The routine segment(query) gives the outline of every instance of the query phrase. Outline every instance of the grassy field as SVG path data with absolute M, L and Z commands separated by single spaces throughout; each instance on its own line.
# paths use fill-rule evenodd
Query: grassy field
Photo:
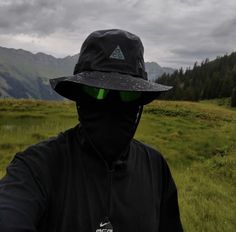
M 136 138 L 151 145 L 160 151 L 167 160 L 170 167 L 178 188 L 181 217 L 185 231 L 193 232 L 197 231 L 216 232 L 232 232 L 236 231 L 236 111 L 222 104 L 220 105 L 213 101 L 197 103 L 181 102 L 157 101 L 145 107 L 143 116 L 136 134 Z M 77 124 L 77 117 L 74 104 L 67 102 L 50 102 L 23 100 L 18 101 L 14 100 L 0 100 L 0 177 L 4 175 L 6 167 L 16 152 L 22 150 L 29 145 L 57 134 L 60 132 Z

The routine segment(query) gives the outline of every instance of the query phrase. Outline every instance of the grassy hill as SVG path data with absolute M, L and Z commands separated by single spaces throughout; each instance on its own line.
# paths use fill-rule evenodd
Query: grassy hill
M 199 103 L 160 101 L 157 101 L 145 107 L 143 116 L 136 134 L 136 138 L 151 145 L 161 152 L 168 162 L 177 185 L 179 196 L 180 212 L 185 231 L 194 232 L 206 231 L 209 232 L 230 232 L 236 231 L 236 119 L 236 111 L 224 105 L 220 106 L 215 101 L 206 101 Z M 51 102 L 31 100 L 0 100 L 0 177 L 5 174 L 5 169 L 11 159 L 16 152 L 24 149 L 29 145 L 54 135 L 64 130 L 77 124 L 77 117 L 74 104 L 70 102 Z

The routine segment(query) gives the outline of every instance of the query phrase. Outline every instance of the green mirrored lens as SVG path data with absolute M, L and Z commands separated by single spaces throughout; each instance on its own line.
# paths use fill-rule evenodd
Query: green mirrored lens
M 129 102 L 134 101 L 141 97 L 141 92 L 133 92 L 125 91 L 121 91 L 120 94 L 121 100 L 125 102 Z
M 85 92 L 92 97 L 98 100 L 103 100 L 107 95 L 109 90 L 99 88 L 87 86 L 82 86 L 83 91 Z

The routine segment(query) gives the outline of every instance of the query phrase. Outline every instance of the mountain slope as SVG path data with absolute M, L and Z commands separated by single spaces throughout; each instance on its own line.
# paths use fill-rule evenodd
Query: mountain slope
M 175 86 L 171 91 L 170 91 L 165 94 L 165 99 L 186 100 L 200 100 L 204 99 L 225 98 L 232 96 L 233 92 L 236 92 L 236 52 L 229 55 L 225 55 L 222 57 L 218 57 L 214 60 L 210 61 L 207 59 L 199 65 L 195 64 L 192 70 L 188 69 L 184 72 L 183 69 L 177 70 L 171 75 L 164 75 L 157 80 L 158 83 Z
M 28 98 L 51 99 L 57 99 L 59 96 L 51 90 L 48 80 L 51 78 L 56 77 L 67 75 L 71 75 L 74 66 L 78 58 L 78 55 L 72 56 L 67 57 L 62 59 L 58 59 L 52 56 L 41 53 L 33 54 L 29 52 L 19 49 L 19 50 L 0 47 L 0 97 Z

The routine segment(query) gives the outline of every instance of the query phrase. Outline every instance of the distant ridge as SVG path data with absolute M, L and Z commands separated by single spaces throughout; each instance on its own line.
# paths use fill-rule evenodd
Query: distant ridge
M 158 64 L 154 62 L 147 62 L 145 63 L 145 67 L 146 69 L 148 74 L 148 78 L 150 81 L 154 81 L 156 80 L 165 73 L 166 74 L 170 74 L 174 73 L 175 69 L 170 68 L 162 67 Z
M 0 47 L 0 98 L 32 98 L 39 99 L 52 100 L 61 99 L 61 97 L 54 92 L 51 88 L 49 84 L 49 79 L 62 76 L 72 75 L 74 67 L 78 59 L 78 54 L 71 56 L 67 56 L 64 58 L 57 58 L 51 55 L 39 52 L 35 54 L 25 50 L 21 49 L 16 49 L 10 48 Z M 169 74 L 173 73 L 176 70 L 169 68 L 163 68 L 155 62 L 146 62 L 146 67 L 150 81 L 154 81 L 165 72 Z

